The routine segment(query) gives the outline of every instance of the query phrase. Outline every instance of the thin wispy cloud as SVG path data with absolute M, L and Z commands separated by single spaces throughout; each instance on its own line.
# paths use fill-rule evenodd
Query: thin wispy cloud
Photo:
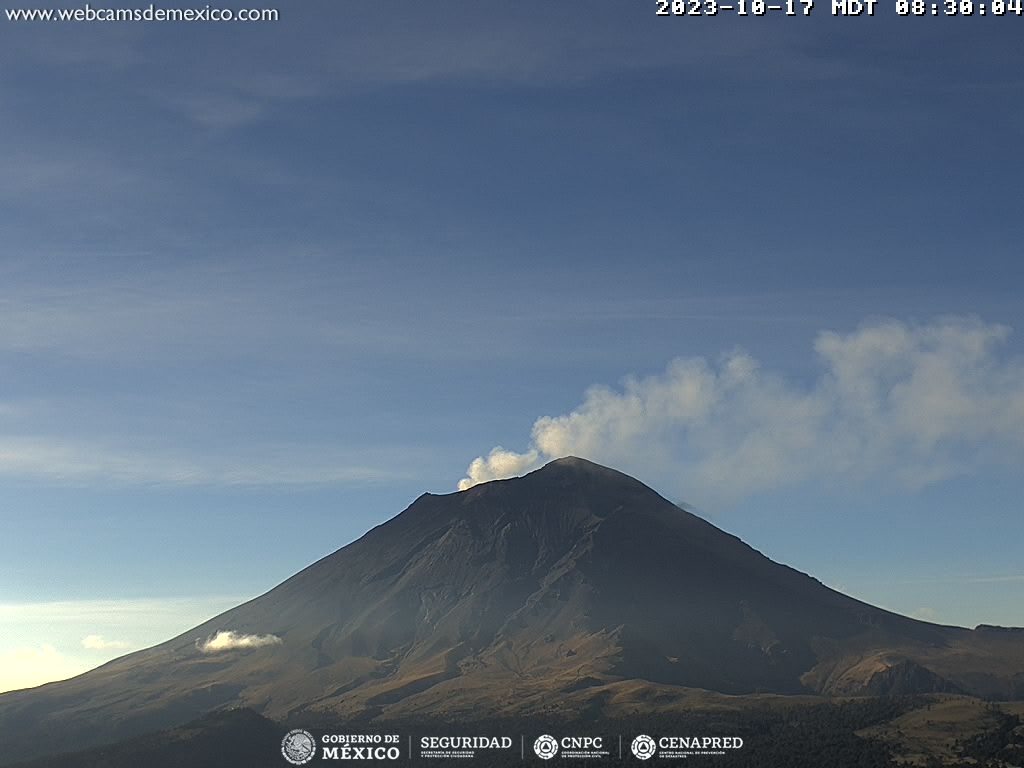
M 533 424 L 531 445 L 521 453 L 499 447 L 473 461 L 458 488 L 526 472 L 556 457 L 579 455 L 649 476 L 664 475 L 677 485 L 672 490 L 705 499 L 729 500 L 815 478 L 877 478 L 913 489 L 985 467 L 1004 466 L 1024 456 L 1024 366 L 1001 351 L 1010 329 L 971 318 L 943 318 L 922 326 L 893 321 L 871 321 L 851 333 L 821 332 L 813 344 L 822 372 L 808 385 L 766 368 L 745 352 L 735 351 L 713 364 L 702 358 L 676 359 L 661 375 L 627 379 L 620 390 L 598 385 L 590 389 L 579 406 L 565 415 L 541 417 Z
M 150 598 L 102 599 L 0 603 L 0 624 L 8 628 L 18 625 L 31 625 L 40 624 L 51 625 L 67 623 L 119 624 L 125 621 L 155 623 L 184 617 L 184 621 L 201 621 L 209 618 L 216 613 L 250 599 L 252 595 L 213 595 L 215 596 Z
M 100 444 L 45 437 L 13 437 L 0 435 L 0 475 L 40 479 L 59 484 L 74 486 L 112 485 L 269 487 L 380 483 L 405 476 L 396 469 L 348 464 L 349 456 L 339 456 L 336 461 L 325 461 L 324 453 L 330 454 L 330 449 L 308 450 L 300 452 L 282 450 L 272 459 L 264 456 L 240 457 L 210 456 L 200 460 L 182 458 L 155 450 L 131 450 L 113 448 Z
M 129 648 L 130 644 L 126 642 L 117 640 L 108 640 L 102 635 L 96 634 L 92 634 L 82 638 L 82 646 L 87 649 L 104 651 L 111 650 L 123 650 Z
M 959 585 L 980 584 L 1006 584 L 1020 582 L 1024 582 L 1024 574 L 1013 574 L 1011 575 L 992 575 L 972 576 L 972 575 L 937 578 L 911 579 L 900 580 L 886 579 L 885 583 L 916 584 L 955 584 Z
M 206 365 L 212 360 L 272 361 L 295 367 L 326 359 L 349 360 L 356 356 L 400 355 L 420 359 L 457 359 L 484 354 L 495 357 L 524 353 L 530 346 L 486 348 L 494 334 L 511 335 L 527 321 L 539 329 L 559 315 L 543 315 L 539 306 L 525 305 L 494 312 L 495 294 L 454 296 L 457 303 L 440 306 L 421 291 L 404 292 L 401 298 L 417 316 L 417 326 L 411 327 L 374 296 L 371 277 L 354 272 L 340 279 L 314 281 L 289 272 L 279 259 L 269 258 L 262 266 L 227 260 L 204 266 L 150 270 L 144 282 L 133 276 L 100 278 L 81 273 L 44 283 L 11 284 L 0 298 L 0 354 L 27 353 L 60 360 L 104 362 L 134 368 L 141 364 L 171 366 Z M 594 320 L 589 302 L 573 298 L 579 317 Z
M 162 357 L 185 354 L 201 359 L 227 344 L 265 350 L 267 344 L 293 337 L 296 322 L 287 323 L 287 308 L 263 291 L 251 290 L 232 275 L 213 269 L 197 269 L 189 271 L 169 271 L 153 277 L 147 285 L 132 279 L 97 279 L 82 275 L 50 285 L 28 285 L 10 288 L 7 296 L 0 299 L 0 349 L 45 351 L 80 358 L 115 358 L 127 356 Z M 230 283 L 230 288 L 212 289 L 207 286 L 218 281 Z
M 23 355 L 40 368 L 104 365 L 114 391 L 65 385 L 65 380 L 48 380 L 45 395 L 0 402 L 0 476 L 34 479 L 70 486 L 225 486 L 242 487 L 356 485 L 406 479 L 412 470 L 396 461 L 393 447 L 337 440 L 332 434 L 321 441 L 308 439 L 299 422 L 309 416 L 298 400 L 314 387 L 345 386 L 343 364 L 351 357 L 388 341 L 332 315 L 329 308 L 300 309 L 294 299 L 307 295 L 308 281 L 281 277 L 274 291 L 241 267 L 221 264 L 158 270 L 141 281 L 133 272 L 124 276 L 73 272 L 44 285 L 37 276 L 17 282 L 26 267 L 10 267 L 9 290 L 0 300 L 0 356 L 9 361 Z M 326 359 L 337 363 L 315 384 L 302 372 Z M 145 382 L 137 387 L 124 387 L 122 382 L 135 379 Z M 153 378 L 152 368 L 166 373 Z M 357 315 L 362 305 L 348 309 Z

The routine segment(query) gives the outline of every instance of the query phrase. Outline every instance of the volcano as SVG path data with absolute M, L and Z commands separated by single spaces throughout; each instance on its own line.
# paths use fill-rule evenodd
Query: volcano
M 551 713 L 561 708 L 605 714 L 671 709 L 700 691 L 728 694 L 879 695 L 945 691 L 999 698 L 1024 697 L 1024 631 L 983 626 L 972 630 L 913 620 L 857 601 L 790 567 L 775 563 L 740 540 L 674 505 L 640 482 L 619 472 L 578 458 L 565 458 L 523 477 L 486 483 L 458 493 L 421 496 L 403 512 L 271 590 L 161 645 L 123 657 L 73 679 L 0 696 L 0 763 L 107 743 L 174 726 L 216 710 L 245 707 L 278 721 L 309 717 L 370 720 L 421 716 L 467 718 Z

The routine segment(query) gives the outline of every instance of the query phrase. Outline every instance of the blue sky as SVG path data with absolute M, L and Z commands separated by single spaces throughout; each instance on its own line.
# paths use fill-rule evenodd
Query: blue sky
M 282 21 L 265 25 L 0 24 L 0 523 L 0 689 L 65 675 L 173 635 L 239 600 L 256 595 L 402 509 L 422 491 L 453 491 L 472 460 L 502 445 L 510 462 L 484 464 L 480 478 L 534 465 L 564 450 L 618 465 L 774 557 L 870 602 L 941 622 L 1024 624 L 1024 572 L 1020 560 L 1024 412 L 1021 179 L 1024 100 L 1018 18 L 899 18 L 881 6 L 875 19 L 833 18 L 821 3 L 809 18 L 656 19 L 653 3 L 361 3 L 332 1 L 282 5 Z

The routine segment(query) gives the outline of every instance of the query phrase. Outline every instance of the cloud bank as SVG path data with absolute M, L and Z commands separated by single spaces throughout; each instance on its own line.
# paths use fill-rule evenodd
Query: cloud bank
M 60 653 L 50 644 L 39 646 L 25 646 L 0 651 L 0 693 L 32 687 L 48 682 L 69 678 L 87 671 L 92 665 L 68 658 Z
M 0 603 L 0 692 L 34 686 L 80 674 L 130 650 L 159 644 L 253 597 L 244 594 L 234 595 L 63 601 L 24 603 Z
M 196 646 L 202 653 L 213 653 L 238 649 L 249 649 L 282 644 L 281 638 L 272 634 L 262 635 L 237 633 L 233 631 L 222 631 L 205 640 L 196 640 Z
M 730 353 L 714 364 L 702 358 L 675 359 L 663 373 L 645 378 L 627 378 L 619 390 L 602 385 L 589 388 L 579 406 L 567 414 L 541 417 L 534 422 L 530 446 L 521 454 L 498 447 L 472 461 L 458 489 L 527 472 L 555 458 L 573 454 L 648 476 L 659 474 L 672 477 L 678 491 L 707 500 L 728 501 L 813 478 L 876 478 L 915 488 L 984 467 L 1016 461 L 1024 455 L 1024 365 L 1002 351 L 1010 329 L 971 318 L 942 318 L 921 326 L 883 319 L 867 323 L 851 333 L 820 332 L 813 345 L 821 371 L 807 383 L 767 369 L 743 350 Z

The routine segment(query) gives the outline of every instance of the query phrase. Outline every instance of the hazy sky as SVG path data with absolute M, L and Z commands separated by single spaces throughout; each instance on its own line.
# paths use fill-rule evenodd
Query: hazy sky
M 805 17 L 656 18 L 654 2 L 304 2 L 282 4 L 279 24 L 0 24 L 0 690 L 67 675 L 167 637 L 266 589 L 402 509 L 424 490 L 442 492 L 572 452 L 621 467 L 765 552 L 859 598 L 933 621 L 1024 625 L 1024 471 L 1024 215 L 1024 85 L 1019 18 L 901 18 L 880 4 L 875 18 L 833 18 L 823 2 Z

